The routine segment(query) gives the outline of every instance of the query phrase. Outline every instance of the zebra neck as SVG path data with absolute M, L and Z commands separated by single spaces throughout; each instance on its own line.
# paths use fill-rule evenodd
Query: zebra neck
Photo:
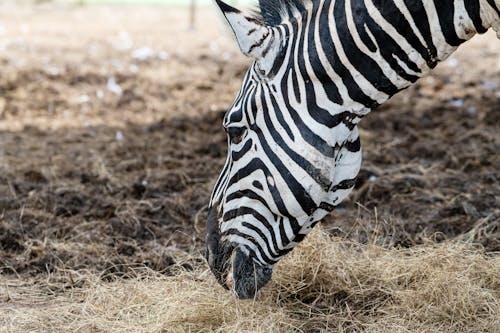
M 491 27 L 500 29 L 500 0 L 314 0 L 309 2 L 304 11 L 275 28 L 277 36 L 282 36 L 282 47 L 275 63 L 271 65 L 273 74 L 271 85 L 275 85 L 289 104 L 283 107 L 301 110 L 300 117 L 311 113 L 318 122 L 333 128 L 338 122 L 337 116 L 350 113 L 362 117 L 400 91 L 407 88 L 454 52 L 457 47 L 478 33 L 482 33 Z
M 500 0 L 345 0 L 323 0 L 311 2 L 299 19 L 290 23 L 294 32 L 298 34 L 295 47 L 302 48 L 305 52 L 304 59 L 295 52 L 294 67 L 300 71 L 305 81 L 320 82 L 326 90 L 322 97 L 339 106 L 339 112 L 346 109 L 361 114 L 383 103 L 399 91 L 408 87 L 455 51 L 457 47 L 478 33 L 483 33 L 491 27 L 500 27 Z M 300 66 L 305 62 L 311 66 Z
M 445 60 L 460 45 L 479 33 L 484 33 L 490 28 L 500 22 L 500 0 L 435 0 L 433 1 L 422 1 L 430 26 L 433 43 L 436 47 L 438 61 Z M 395 0 L 408 3 L 410 1 L 404 0 Z

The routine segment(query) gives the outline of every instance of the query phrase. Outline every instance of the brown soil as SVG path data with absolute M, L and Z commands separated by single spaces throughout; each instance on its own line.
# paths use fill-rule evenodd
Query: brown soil
M 168 274 L 179 252 L 197 252 L 202 249 L 205 209 L 212 186 L 225 159 L 225 135 L 221 127 L 223 112 L 235 95 L 248 61 L 239 55 L 231 40 L 222 32 L 212 11 L 201 10 L 196 30 L 187 29 L 187 12 L 169 8 L 105 7 L 76 7 L 45 4 L 32 7 L 0 6 L 0 133 L 0 269 L 3 274 L 37 275 L 62 269 L 87 270 L 108 278 L 122 275 L 131 268 L 144 265 Z M 330 232 L 364 242 L 376 238 L 385 240 L 388 245 L 411 246 L 432 236 L 438 241 L 457 237 L 471 239 L 484 245 L 488 251 L 500 251 L 500 154 L 500 56 L 500 43 L 493 34 L 486 34 L 463 46 L 456 55 L 416 85 L 397 96 L 362 122 L 364 161 L 356 192 L 323 223 Z M 133 52 L 144 47 L 150 47 L 156 54 L 144 60 L 134 59 Z M 112 77 L 121 88 L 122 94 L 112 93 L 108 88 Z

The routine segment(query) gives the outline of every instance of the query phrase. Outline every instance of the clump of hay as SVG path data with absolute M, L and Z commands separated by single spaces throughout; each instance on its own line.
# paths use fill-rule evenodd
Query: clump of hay
M 307 331 L 323 330 L 347 332 L 495 332 L 500 326 L 500 258 L 464 242 L 432 243 L 407 249 L 385 248 L 373 244 L 363 245 L 331 237 L 321 229 L 317 229 L 275 268 L 273 281 L 262 290 L 254 300 L 241 301 L 217 285 L 206 266 L 198 264 L 192 271 L 181 269 L 170 278 L 150 271 L 137 271 L 136 276 L 109 282 L 93 275 L 71 272 L 43 281 L 0 278 L 0 289 L 4 298 L 0 304 L 0 326 L 11 332 L 41 331 L 60 332 L 140 332 L 215 331 L 229 332 L 284 331 Z

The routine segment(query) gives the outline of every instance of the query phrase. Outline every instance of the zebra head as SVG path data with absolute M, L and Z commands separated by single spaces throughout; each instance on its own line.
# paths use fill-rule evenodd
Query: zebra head
M 315 69 L 321 66 L 318 49 L 312 52 L 310 47 L 313 37 L 304 25 L 307 20 L 297 19 L 274 25 L 253 15 L 248 15 L 220 1 L 216 1 L 235 35 L 240 48 L 244 54 L 254 59 L 244 78 L 240 92 L 224 118 L 223 124 L 228 136 L 228 153 L 226 162 L 213 191 L 210 203 L 206 235 L 208 263 L 218 282 L 241 298 L 254 298 L 255 292 L 270 280 L 273 266 L 309 233 L 312 227 L 346 197 L 353 188 L 361 163 L 360 141 L 356 125 L 363 114 L 345 110 L 334 96 L 333 88 L 325 87 Z

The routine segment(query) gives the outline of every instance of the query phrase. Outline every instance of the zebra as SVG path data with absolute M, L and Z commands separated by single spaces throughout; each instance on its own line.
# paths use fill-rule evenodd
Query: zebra
M 255 297 L 257 291 L 271 279 L 273 266 L 308 234 L 312 228 L 352 191 L 362 161 L 360 137 L 357 125 L 369 112 L 412 84 L 449 56 L 457 47 L 477 34 L 493 28 L 500 39 L 500 0 L 259 0 L 258 11 L 246 13 L 218 0 L 214 1 L 231 28 L 243 54 L 253 59 L 236 98 L 224 117 L 223 123 L 228 139 L 228 155 L 221 173 L 215 184 L 210 200 L 206 231 L 207 261 L 218 282 L 241 299 Z

